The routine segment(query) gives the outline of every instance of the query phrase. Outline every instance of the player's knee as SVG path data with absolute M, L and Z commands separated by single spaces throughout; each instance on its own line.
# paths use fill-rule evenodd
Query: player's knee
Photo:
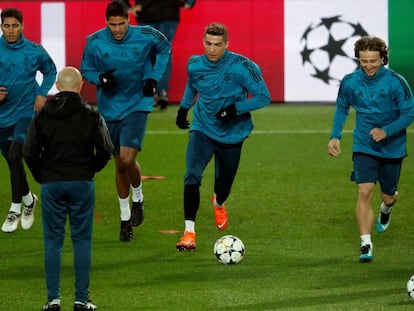
M 23 159 L 22 148 L 23 148 L 23 144 L 20 142 L 13 142 L 10 147 L 9 152 L 8 150 L 7 160 L 11 166 L 12 166 L 17 163 L 21 163 Z
M 397 202 L 398 198 L 398 192 L 396 191 L 395 190 L 394 194 L 387 194 L 381 191 L 381 193 L 382 201 L 388 206 L 392 206 Z M 392 193 L 392 189 L 390 192 Z
M 384 196 L 383 197 L 383 201 L 386 205 L 390 207 L 394 205 L 396 203 L 397 199 L 397 197 L 396 196 L 392 196 L 386 195 Z
M 119 156 L 117 160 L 117 164 L 118 168 L 122 170 L 126 170 L 132 166 L 136 165 L 136 161 L 135 157 L 131 157 Z
M 198 175 L 190 174 L 186 174 L 186 175 L 184 179 L 184 183 L 186 186 L 189 185 L 201 185 L 201 181 L 202 177 Z

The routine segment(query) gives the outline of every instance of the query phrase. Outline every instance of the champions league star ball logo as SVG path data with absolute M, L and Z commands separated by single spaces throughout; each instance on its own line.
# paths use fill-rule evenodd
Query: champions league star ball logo
M 339 15 L 334 17 L 321 18 L 319 22 L 310 24 L 302 36 L 300 41 L 303 46 L 301 51 L 302 63 L 308 73 L 313 77 L 329 85 L 332 83 L 337 83 L 344 75 L 353 71 L 358 67 L 358 61 L 354 56 L 354 44 L 357 39 L 368 34 L 361 24 L 349 22 L 344 20 Z

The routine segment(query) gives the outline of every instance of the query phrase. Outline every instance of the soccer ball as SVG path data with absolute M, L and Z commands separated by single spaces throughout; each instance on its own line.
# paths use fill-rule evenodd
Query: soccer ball
M 243 258 L 245 254 L 245 247 L 242 241 L 237 237 L 233 235 L 225 235 L 217 240 L 214 246 L 214 253 L 216 257 L 219 262 L 225 264 L 230 265 L 239 263 Z
M 353 71 L 357 68 L 358 62 L 354 56 L 354 44 L 357 39 L 368 34 L 360 23 L 353 23 L 345 20 L 340 16 L 324 17 L 315 23 L 310 24 L 304 32 L 301 38 L 302 49 L 301 51 L 302 63 L 306 71 L 313 77 L 320 80 L 326 84 L 337 83 L 341 80 L 344 75 Z
M 414 275 L 408 280 L 407 285 L 407 291 L 408 297 L 412 300 L 414 300 Z

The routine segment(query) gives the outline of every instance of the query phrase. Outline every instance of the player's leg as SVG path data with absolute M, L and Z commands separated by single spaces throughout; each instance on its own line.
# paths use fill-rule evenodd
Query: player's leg
M 28 229 L 32 226 L 34 219 L 34 208 L 36 204 L 37 198 L 30 192 L 23 163 L 23 156 L 22 152 L 24 139 L 25 139 L 27 130 L 32 119 L 30 118 L 22 118 L 7 131 L 11 131 L 11 136 L 9 145 L 3 150 L 10 172 L 10 177 L 12 197 L 12 202 L 9 213 L 3 225 L 2 230 L 5 232 L 12 232 L 16 230 L 20 219 L 23 229 Z M 23 213 L 23 217 L 21 217 L 21 204 L 23 198 L 25 207 Z
M 238 168 L 240 160 L 242 145 L 242 143 L 234 145 L 230 145 L 216 144 L 215 153 L 215 169 L 214 190 L 214 194 L 212 199 L 214 215 L 215 215 L 215 224 L 219 230 L 225 230 L 228 225 L 228 217 L 226 208 L 224 204 L 230 193 Z
M 144 112 L 135 112 L 126 118 L 122 123 L 123 125 L 120 134 L 120 143 L 121 147 L 120 156 L 121 160 L 127 162 L 127 170 L 129 182 L 129 186 L 131 189 L 132 195 L 131 222 L 132 226 L 138 226 L 143 222 L 144 216 L 144 197 L 142 189 L 142 175 L 140 166 L 136 159 L 139 151 L 142 151 L 143 142 L 145 134 L 148 117 L 148 113 Z
M 31 193 L 28 184 L 25 169 L 24 171 L 23 158 L 22 153 L 23 143 L 19 141 L 12 141 L 9 151 L 8 156 L 8 160 L 7 162 L 9 166 L 12 194 L 12 205 L 21 205 L 21 201 L 23 200 L 24 206 L 23 212 L 21 216 L 21 225 L 24 230 L 28 230 L 32 227 L 34 220 L 34 216 L 36 204 L 38 199 L 36 195 Z
M 144 197 L 142 192 L 141 171 L 139 164 L 136 159 L 138 152 L 142 150 L 142 145 L 145 133 L 148 115 L 146 112 L 136 112 L 131 114 L 126 118 L 120 122 L 119 139 L 119 155 L 115 156 L 116 172 L 116 183 L 120 205 L 121 215 L 121 223 L 120 240 L 126 242 L 133 240 L 132 225 L 137 226 L 142 223 L 144 216 Z M 130 187 L 132 191 L 132 209 L 130 209 L 129 201 Z
M 12 202 L 20 205 L 23 199 L 24 208 L 21 220 L 21 225 L 24 230 L 30 229 L 34 221 L 34 213 L 37 200 L 37 196 L 31 193 L 27 180 L 26 174 L 23 163 L 23 154 L 22 152 L 24 140 L 26 136 L 27 130 L 33 118 L 22 118 L 14 125 L 13 130 L 10 147 L 8 152 L 7 161 L 9 167 L 12 192 Z
M 12 202 L 5 220 L 2 226 L 1 230 L 6 233 L 13 232 L 17 229 L 21 216 L 21 197 L 16 196 L 16 193 L 13 193 L 13 186 L 12 189 Z M 0 146 L 1 152 L 7 163 L 9 168 L 9 173 L 11 169 L 10 167 L 9 152 L 11 144 L 9 137 L 12 136 L 14 127 L 4 128 L 0 129 Z
M 185 229 L 184 234 L 176 245 L 177 251 L 196 249 L 195 238 L 195 222 L 200 203 L 200 195 L 199 188 L 201 183 L 203 172 L 205 168 L 212 158 L 214 150 L 212 142 L 203 134 L 196 131 L 191 132 L 186 152 L 186 171 L 184 179 L 184 209 Z
M 387 230 L 390 223 L 391 213 L 392 209 L 398 198 L 398 194 L 397 190 L 402 166 L 402 158 L 394 161 L 387 161 L 381 165 L 379 176 L 379 181 L 381 189 L 381 197 L 382 201 L 381 203 L 379 215 L 377 219 L 376 226 L 378 232 L 381 233 L 385 232 Z
M 351 178 L 358 186 L 358 198 L 355 211 L 357 222 L 359 227 L 361 242 L 361 254 L 359 258 L 361 262 L 368 262 L 372 261 L 373 255 L 372 257 L 373 244 L 371 240 L 371 231 L 374 219 L 374 217 L 371 202 L 376 181 L 378 180 L 378 160 L 370 156 L 362 154 L 353 154 L 353 163 L 354 169 Z
M 116 121 L 108 122 L 107 120 L 106 124 L 110 134 L 111 140 L 114 146 L 113 155 L 115 166 L 115 181 L 116 187 L 118 191 L 118 198 L 120 209 L 120 233 L 119 237 L 120 241 L 131 241 L 133 237 L 132 226 L 130 221 L 131 215 L 129 203 L 129 197 L 127 194 L 126 198 L 122 198 L 119 196 L 118 183 L 119 183 L 117 171 L 120 164 L 120 130 L 122 125 L 120 121 Z M 128 183 L 129 186 L 129 180 Z
M 69 218 L 74 256 L 75 286 L 75 305 L 84 306 L 89 303 L 89 288 L 90 278 L 91 256 L 91 248 L 93 221 L 93 213 L 95 202 L 94 181 L 81 181 L 79 182 L 65 182 L 64 185 L 68 191 L 70 204 L 69 205 Z

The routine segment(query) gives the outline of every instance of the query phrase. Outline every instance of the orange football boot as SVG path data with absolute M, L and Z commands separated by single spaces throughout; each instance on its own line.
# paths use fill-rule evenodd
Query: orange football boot
M 216 200 L 216 195 L 213 195 L 211 199 L 213 207 L 215 219 L 215 223 L 217 228 L 222 231 L 223 231 L 227 228 L 228 222 L 228 217 L 226 209 L 224 203 L 221 208 L 216 207 L 214 203 Z
M 183 235 L 180 239 L 180 240 L 176 245 L 176 249 L 179 251 L 189 251 L 194 250 L 196 249 L 195 234 L 194 232 L 185 231 Z

